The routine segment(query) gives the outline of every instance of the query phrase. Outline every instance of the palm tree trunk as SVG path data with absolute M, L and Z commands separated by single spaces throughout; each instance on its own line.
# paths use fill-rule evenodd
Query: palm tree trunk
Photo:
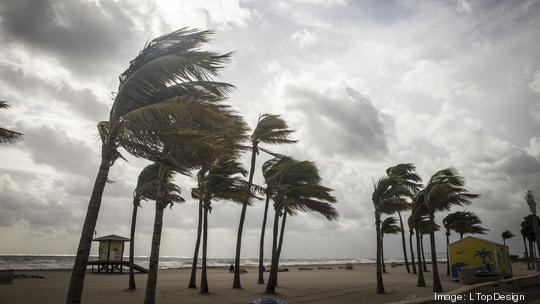
M 525 236 L 523 235 L 522 234 L 524 245 L 525 255 L 525 259 L 527 263 L 527 269 L 530 270 L 531 270 L 531 268 L 529 256 L 526 240 Z
M 258 284 L 264 284 L 264 264 L 263 266 L 264 260 L 264 241 L 266 226 L 267 216 L 270 198 L 270 194 L 267 194 L 264 211 L 263 220 L 261 231 L 260 243 L 259 264 Z
M 386 267 L 384 259 L 384 233 L 381 233 L 381 238 L 380 236 L 381 242 L 381 258 L 382 272 L 387 274 Z
M 439 275 L 438 268 L 436 252 L 436 248 L 434 230 L 435 223 L 434 222 L 434 213 L 430 212 L 429 218 L 430 218 L 429 222 L 430 228 L 430 235 L 431 257 L 432 270 L 433 284 L 433 292 L 441 292 L 443 291 L 442 286 Z
M 209 291 L 207 277 L 207 245 L 208 223 L 208 210 L 209 206 L 205 204 L 204 208 L 203 219 L 203 240 L 202 257 L 201 276 L 201 280 L 200 293 L 203 294 L 207 294 Z
M 505 244 L 506 239 L 504 237 L 503 240 L 503 245 L 506 246 L 506 242 Z
M 377 211 L 375 211 L 376 238 L 376 275 L 377 289 L 377 293 L 381 294 L 385 293 L 382 275 L 382 249 L 381 228 L 380 213 Z
M 265 293 L 274 294 L 275 292 L 274 278 L 276 273 L 277 273 L 277 265 L 276 261 L 277 251 L 278 229 L 279 221 L 279 210 L 275 209 L 274 223 L 273 228 L 273 235 L 272 250 L 271 267 L 269 276 L 267 284 L 265 291 Z
M 418 229 L 415 229 L 416 239 L 416 244 L 418 257 L 417 262 L 418 260 L 418 269 L 417 286 L 420 287 L 424 287 L 426 286 L 425 282 L 423 266 L 426 264 L 422 265 L 422 255 L 423 251 L 421 241 L 420 233 Z
M 449 257 L 449 253 L 448 249 L 449 247 L 449 243 L 450 231 L 447 231 L 446 234 L 446 257 L 447 265 L 446 269 L 447 271 L 447 275 L 450 275 L 450 268 Z
M 138 199 L 134 199 L 133 204 L 132 219 L 131 223 L 130 236 L 129 262 L 129 289 L 132 290 L 136 289 L 136 286 L 134 274 L 134 257 L 135 233 L 137 214 L 139 205 L 139 201 Z
M 529 259 L 531 264 L 531 268 L 533 271 L 536 267 L 535 259 L 534 248 L 533 244 L 531 240 L 529 240 Z
M 424 272 L 428 272 L 427 265 L 425 257 L 425 254 L 423 242 L 423 235 L 421 235 L 420 240 L 421 248 L 421 252 L 422 260 L 423 270 Z
M 94 185 L 91 197 L 89 203 L 82 231 L 72 272 L 66 300 L 65 304 L 77 304 L 81 302 L 82 293 L 84 284 L 85 275 L 93 237 L 98 216 L 103 193 L 107 180 L 112 158 L 111 153 L 111 148 L 105 143 L 102 147 L 102 158 L 100 166 Z
M 417 274 L 415 259 L 413 247 L 413 240 L 412 242 L 413 234 L 413 230 L 410 230 L 409 240 L 409 244 L 411 255 L 411 262 L 413 273 L 413 274 Z
M 248 203 L 246 202 L 242 204 L 242 208 L 240 220 L 238 228 L 236 247 L 235 264 L 234 271 L 233 288 L 241 288 L 240 275 L 240 262 L 241 248 L 241 244 L 243 229 L 247 208 Z M 252 151 L 251 164 L 250 170 L 247 187 L 247 198 L 249 199 L 251 193 L 251 189 L 255 167 L 256 161 L 257 147 L 255 143 L 253 143 Z
M 194 253 L 190 278 L 188 288 L 196 288 L 196 274 L 197 264 L 201 238 L 202 228 L 203 199 L 199 197 L 198 219 L 197 234 L 195 248 Z
M 157 198 L 155 204 L 156 207 L 155 212 L 154 226 L 153 230 L 151 250 L 149 261 L 149 265 L 145 298 L 144 304 L 155 304 L 155 295 L 157 286 L 157 282 L 160 246 L 163 223 L 163 219 L 164 209 L 166 205 L 165 200 L 166 191 L 165 187 L 167 171 L 170 170 L 161 164 L 159 171 L 159 175 L 160 179 L 158 185 Z
M 398 213 L 400 224 L 401 231 L 402 241 L 403 254 L 405 263 L 406 269 L 408 273 L 411 273 L 408 261 L 406 246 L 405 235 L 405 233 L 402 218 L 400 211 L 398 211 Z
M 463 233 L 460 233 L 460 239 L 463 239 Z
M 277 287 L 278 286 L 277 281 L 278 281 L 279 269 L 279 263 L 281 252 L 284 236 L 285 226 L 287 214 L 285 211 L 281 222 L 281 230 L 280 232 L 276 256 L 275 261 L 276 259 L 276 266 L 275 268 L 276 270 L 273 277 L 273 286 Z

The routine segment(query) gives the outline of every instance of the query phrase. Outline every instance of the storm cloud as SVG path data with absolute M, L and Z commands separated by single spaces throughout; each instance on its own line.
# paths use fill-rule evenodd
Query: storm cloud
M 23 142 L 0 148 L 0 231 L 1 253 L 73 253 L 100 160 L 100 144 L 95 126 L 99 120 L 106 120 L 119 75 L 148 40 L 184 26 L 215 29 L 215 41 L 209 48 L 221 52 L 236 51 L 221 79 L 237 86 L 229 100 L 252 127 L 259 114 L 269 112 L 282 115 L 297 132 L 298 144 L 266 147 L 274 151 L 317 162 L 325 184 L 335 190 L 340 221 L 328 222 L 316 215 L 302 214 L 290 219 L 283 253 L 285 257 L 374 257 L 374 235 L 371 196 L 373 180 L 383 175 L 386 168 L 400 162 L 414 162 L 425 181 L 440 168 L 455 167 L 466 179 L 468 190 L 482 195 L 470 206 L 459 208 L 476 212 L 490 230 L 486 237 L 497 241 L 504 229 L 518 233 L 519 223 L 527 212 L 522 193 L 530 188 L 540 196 L 540 53 L 540 2 L 460 1 L 356 1 L 284 0 L 269 2 L 229 0 L 189 1 L 95 1 L 24 0 L 0 2 L 0 40 L 5 48 L 0 57 L 0 100 L 8 100 L 13 107 L 0 112 L 1 124 L 25 133 Z M 111 170 L 97 226 L 99 233 L 128 234 L 133 189 L 138 173 L 149 162 L 126 155 L 128 162 L 118 161 Z M 165 212 L 162 254 L 190 256 L 195 236 L 197 205 L 188 195 L 194 180 L 180 176 L 176 179 L 188 201 Z M 232 256 L 240 209 L 231 202 L 215 202 L 210 219 L 210 256 Z M 256 256 L 263 205 L 257 202 L 248 209 L 243 257 Z M 136 255 L 148 255 L 153 219 L 153 203 L 145 202 L 141 208 Z M 387 255 L 400 257 L 399 242 L 388 242 Z M 518 238 L 508 240 L 513 254 L 522 253 Z M 263 184 L 261 173 L 257 170 L 254 182 Z M 18 239 L 32 239 L 32 247 L 21 243 Z M 269 158 L 261 154 L 258 166 Z M 247 166 L 250 160 L 245 155 L 241 161 Z M 444 237 L 438 236 L 437 242 L 444 245 Z

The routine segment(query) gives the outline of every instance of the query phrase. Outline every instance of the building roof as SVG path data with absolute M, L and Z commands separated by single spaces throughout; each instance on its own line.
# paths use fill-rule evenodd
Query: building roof
M 104 236 L 93 239 L 93 241 L 117 241 L 128 242 L 131 240 L 128 238 L 123 237 L 116 235 L 112 234 L 110 235 Z
M 505 246 L 505 245 L 489 240 L 481 238 L 474 236 L 469 236 L 471 235 L 467 236 L 462 239 L 456 241 L 450 244 L 452 244 L 457 243 L 466 239 L 472 238 L 473 239 L 479 240 L 490 243 L 501 246 Z

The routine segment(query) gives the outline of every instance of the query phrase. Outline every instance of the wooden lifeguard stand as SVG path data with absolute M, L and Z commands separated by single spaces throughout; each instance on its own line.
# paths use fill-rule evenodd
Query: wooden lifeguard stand
M 117 270 L 120 272 L 123 272 L 123 265 L 126 264 L 123 260 L 124 247 L 124 243 L 131 241 L 127 238 L 123 237 L 112 234 L 106 236 L 95 238 L 93 241 L 99 242 L 99 250 L 98 259 L 97 263 L 91 263 L 93 272 L 93 265 L 97 265 L 98 267 L 97 272 L 113 272 Z

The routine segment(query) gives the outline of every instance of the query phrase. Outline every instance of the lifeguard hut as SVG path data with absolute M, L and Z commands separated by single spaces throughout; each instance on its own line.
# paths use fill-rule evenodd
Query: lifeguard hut
M 92 241 L 99 242 L 99 250 L 98 259 L 97 263 L 91 263 L 93 272 L 93 265 L 97 265 L 98 267 L 97 271 L 112 272 L 117 271 L 122 272 L 124 263 L 123 259 L 124 247 L 124 243 L 131 241 L 127 238 L 123 237 L 112 234 L 105 236 L 96 238 Z
M 452 243 L 448 247 L 451 275 L 453 279 L 459 279 L 461 267 L 482 267 L 485 272 L 501 275 L 503 277 L 512 277 L 512 267 L 508 247 L 488 240 L 471 236 L 467 237 Z

